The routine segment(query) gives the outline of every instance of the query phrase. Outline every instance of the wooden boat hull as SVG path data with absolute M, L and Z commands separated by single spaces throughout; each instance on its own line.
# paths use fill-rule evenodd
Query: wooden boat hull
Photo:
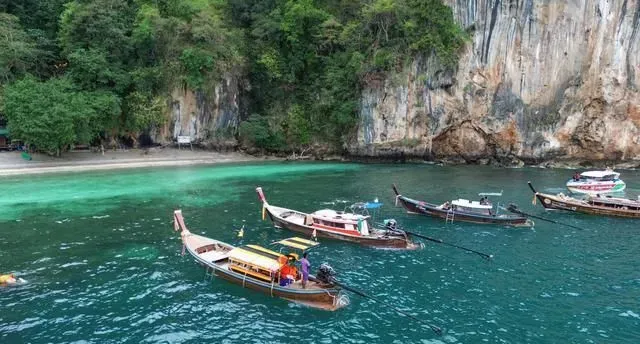
M 530 226 L 531 224 L 529 219 L 523 216 L 505 215 L 490 215 L 472 214 L 453 210 L 453 221 L 460 222 L 464 222 L 480 224 L 488 224 L 510 226 Z M 406 209 L 408 213 L 418 214 L 437 218 L 446 219 L 451 216 L 448 210 L 440 208 L 436 205 L 411 199 L 400 195 L 396 192 L 398 202 Z
M 356 236 L 327 230 L 321 228 L 300 224 L 287 220 L 274 211 L 274 209 L 285 209 L 265 205 L 265 210 L 267 214 L 276 227 L 284 228 L 296 232 L 304 234 L 308 237 L 311 237 L 315 229 L 317 237 L 345 241 L 381 248 L 408 249 L 418 249 L 420 245 L 414 243 L 401 236 L 375 237 Z
M 592 205 L 584 201 L 572 198 L 564 197 L 536 192 L 535 191 L 535 196 L 540 203 L 545 209 L 561 210 L 594 215 L 609 216 L 632 218 L 640 218 L 640 212 L 638 211 L 612 208 Z
M 340 307 L 340 290 L 335 288 L 298 290 L 285 287 L 245 277 L 244 275 L 230 270 L 220 268 L 214 264 L 208 264 L 205 262 L 200 262 L 206 269 L 216 277 L 220 278 L 234 284 L 275 297 L 277 297 L 316 308 L 334 311 Z M 311 284 L 316 282 L 307 282 Z
M 345 305 L 341 296 L 341 288 L 332 284 L 324 284 L 316 280 L 313 276 L 309 276 L 309 280 L 305 288 L 303 288 L 300 279 L 287 286 L 281 286 L 268 274 L 255 274 L 255 270 L 244 270 L 247 272 L 239 272 L 231 267 L 243 267 L 238 265 L 230 265 L 230 259 L 238 259 L 230 253 L 238 249 L 238 248 L 217 240 L 193 234 L 187 230 L 180 211 L 174 212 L 175 228 L 181 231 L 181 237 L 185 249 L 197 263 L 205 267 L 208 273 L 232 283 L 275 297 L 286 299 L 293 302 L 316 308 L 333 311 Z M 262 263 L 254 263 L 263 268 L 266 266 L 270 269 L 269 265 L 258 265 L 264 264 L 264 256 Z M 279 273 L 277 268 L 270 273 Z M 260 276 L 254 278 L 252 275 Z

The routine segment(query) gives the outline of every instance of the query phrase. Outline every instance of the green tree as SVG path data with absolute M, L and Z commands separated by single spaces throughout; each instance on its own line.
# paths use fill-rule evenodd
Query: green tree
M 3 111 L 8 120 L 8 127 L 14 137 L 19 138 L 39 150 L 53 154 L 58 155 L 75 143 L 88 143 L 96 137 L 103 129 L 109 119 L 119 112 L 119 106 L 116 96 L 102 93 L 89 93 L 78 91 L 68 78 L 54 78 L 42 83 L 31 76 L 10 85 L 5 89 L 3 103 Z
M 126 108 L 129 115 L 127 117 L 128 123 L 126 123 L 125 128 L 130 132 L 140 132 L 151 127 L 156 127 L 163 124 L 165 121 L 165 114 L 167 110 L 166 106 L 167 102 L 162 96 L 151 97 L 141 92 L 134 92 L 129 94 L 125 100 Z
M 9 14 L 0 12 L 0 84 L 9 82 L 24 75 L 38 64 L 38 60 L 46 53 L 40 49 L 33 38 L 26 33 L 21 26 L 17 17 Z
M 293 149 L 300 148 L 311 143 L 311 125 L 309 121 L 305 116 L 305 113 L 300 105 L 294 105 L 288 112 L 285 123 L 287 128 L 285 128 L 288 146 Z
M 57 123 L 73 123 L 73 142 L 85 142 L 101 133 L 117 138 L 123 136 L 133 138 L 165 121 L 169 96 L 174 89 L 184 87 L 212 97 L 217 86 L 231 75 L 241 78 L 246 87 L 242 89 L 242 108 L 253 115 L 241 123 L 238 135 L 242 143 L 272 151 L 289 151 L 317 143 L 339 149 L 352 136 L 357 123 L 362 89 L 403 69 L 416 58 L 435 58 L 443 68 L 454 68 L 459 50 L 465 44 L 466 35 L 454 22 L 452 10 L 439 0 L 5 0 L 0 2 L 0 90 L 8 85 L 9 103 L 5 108 L 13 112 L 15 129 L 37 127 L 17 114 L 25 114 L 14 101 L 21 82 L 12 83 L 30 73 L 40 80 L 54 79 L 35 86 L 39 93 L 49 88 L 62 99 L 63 110 L 55 111 Z M 25 98 L 25 106 L 45 107 L 39 100 Z M 61 115 L 74 106 L 79 116 Z M 58 94 L 61 89 L 69 93 L 69 99 Z M 33 84 L 37 80 L 29 78 L 23 82 Z M 40 139 L 38 147 L 46 147 Z

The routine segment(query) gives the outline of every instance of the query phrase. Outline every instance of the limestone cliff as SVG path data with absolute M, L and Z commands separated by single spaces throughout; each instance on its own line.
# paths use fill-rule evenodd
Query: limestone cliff
M 171 93 L 169 111 L 165 125 L 153 135 L 155 142 L 164 143 L 176 142 L 178 136 L 190 136 L 193 142 L 205 146 L 224 149 L 236 147 L 237 143 L 235 137 L 239 123 L 242 103 L 241 90 L 241 77 L 231 75 L 226 77 L 206 92 L 189 90 L 185 88 L 177 88 Z
M 394 156 L 399 154 L 430 159 L 443 158 L 473 162 L 483 159 L 535 162 L 553 159 L 615 160 L 626 161 L 640 159 L 640 0 L 444 0 L 452 8 L 457 22 L 469 32 L 470 39 L 455 71 L 442 68 L 434 58 L 418 58 L 400 74 L 391 76 L 379 84 L 364 89 L 361 100 L 361 118 L 357 136 L 347 148 L 351 154 L 363 156 Z

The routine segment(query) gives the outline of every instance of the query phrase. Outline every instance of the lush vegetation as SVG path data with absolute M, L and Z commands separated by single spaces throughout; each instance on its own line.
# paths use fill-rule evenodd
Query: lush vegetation
M 436 55 L 444 64 L 455 65 L 457 52 L 464 43 L 464 34 L 454 23 L 450 9 L 436 0 L 42 0 L 4 0 L 0 5 L 0 105 L 12 133 L 40 150 L 57 153 L 75 144 L 88 144 L 103 140 L 127 140 L 134 143 L 139 135 L 165 120 L 170 91 L 177 86 L 208 92 L 225 74 L 231 73 L 245 79 L 249 87 L 248 108 L 237 134 L 243 144 L 275 151 L 298 149 L 319 142 L 337 147 L 352 133 L 357 117 L 359 92 L 365 83 L 383 78 L 385 73 L 401 69 L 418 55 Z

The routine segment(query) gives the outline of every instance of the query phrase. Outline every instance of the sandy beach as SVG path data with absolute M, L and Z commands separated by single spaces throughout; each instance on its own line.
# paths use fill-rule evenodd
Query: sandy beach
M 87 171 L 168 166 L 179 166 L 203 164 L 226 163 L 261 160 L 252 156 L 237 152 L 223 153 L 199 150 L 167 148 L 154 148 L 146 150 L 136 149 L 129 150 L 107 151 L 100 153 L 86 151 L 66 152 L 60 157 L 52 157 L 44 154 L 34 153 L 31 161 L 24 160 L 19 152 L 0 152 L 0 176 L 31 174 Z

